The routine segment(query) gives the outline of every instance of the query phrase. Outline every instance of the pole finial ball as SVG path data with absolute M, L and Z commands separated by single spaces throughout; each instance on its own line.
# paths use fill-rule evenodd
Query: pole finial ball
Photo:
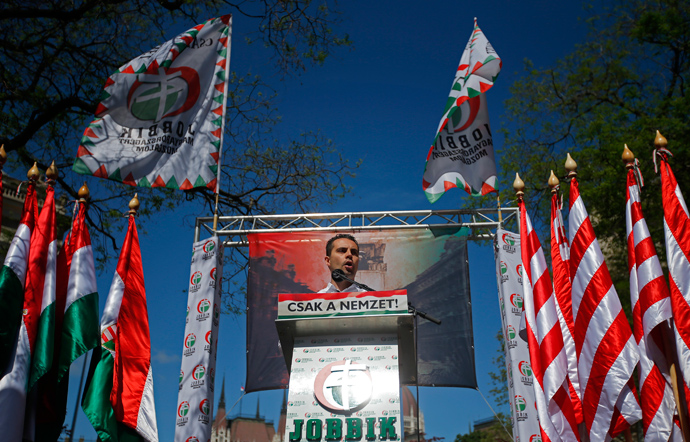
M 660 130 L 656 130 L 656 134 L 654 142 L 654 144 L 657 149 L 662 148 L 666 148 L 668 144 L 667 139 L 658 131 Z
M 577 164 L 573 159 L 569 153 L 567 153 L 567 158 L 565 163 L 565 167 L 566 169 L 569 173 L 576 172 L 577 168 Z
M 552 169 L 550 172 L 549 180 L 548 178 L 548 185 L 552 188 L 550 189 L 554 189 L 559 186 L 560 182 L 559 180 L 554 173 Z
M 632 151 L 628 148 L 627 144 L 624 144 L 624 148 L 622 156 L 622 159 L 624 163 L 628 164 L 632 163 L 635 159 L 635 157 Z
M 37 166 L 36 162 L 35 161 L 32 167 L 31 167 L 27 173 L 27 178 L 34 181 L 38 180 L 39 176 L 40 176 L 40 172 Z
M 55 164 L 55 163 L 54 159 L 51 164 L 47 170 L 46 171 L 46 177 L 51 180 L 53 180 L 57 179 L 58 175 L 58 170 Z
M 83 185 L 78 191 L 78 196 L 80 199 L 87 200 L 90 198 L 90 191 L 88 187 L 86 182 L 85 181 Z
M 3 143 L 0 147 L 0 167 L 2 167 L 5 163 L 7 160 L 7 154 L 4 148 L 4 144 Z
M 513 187 L 516 192 L 523 192 L 525 187 L 525 183 L 523 181 L 519 176 L 519 173 L 516 173 L 516 177 L 513 183 Z
M 135 193 L 135 196 L 130 200 L 129 204 L 130 214 L 136 213 L 140 207 L 140 203 L 138 197 L 138 193 Z

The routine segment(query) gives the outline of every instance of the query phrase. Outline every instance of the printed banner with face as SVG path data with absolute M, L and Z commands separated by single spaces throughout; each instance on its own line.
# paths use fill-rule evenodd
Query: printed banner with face
M 418 309 L 442 321 L 441 326 L 419 318 L 418 327 L 419 386 L 448 386 L 476 388 L 476 380 L 474 358 L 466 229 L 450 228 L 427 229 L 394 229 L 352 232 L 359 244 L 359 267 L 355 279 L 377 290 L 407 289 L 408 301 Z M 337 232 L 320 231 L 316 232 L 269 232 L 249 235 L 250 251 L 250 266 L 248 278 L 247 359 L 246 392 L 287 387 L 289 377 L 281 350 L 275 324 L 278 314 L 278 295 L 285 293 L 314 293 L 326 287 L 331 278 L 325 259 L 327 241 Z
M 535 396 L 533 384 L 534 380 L 530 364 L 529 349 L 526 341 L 519 336 L 519 330 L 523 306 L 522 265 L 519 234 L 512 233 L 498 228 L 494 242 L 499 299 L 505 344 L 505 357 L 511 403 L 514 440 L 526 441 L 541 440 L 541 435 L 537 415 Z
M 193 249 L 185 331 L 184 336 L 176 419 L 175 442 L 182 442 L 193 440 L 205 441 L 211 437 L 211 427 L 213 423 L 213 405 L 217 342 L 220 311 L 223 252 L 221 243 L 217 236 L 212 238 L 194 243 Z

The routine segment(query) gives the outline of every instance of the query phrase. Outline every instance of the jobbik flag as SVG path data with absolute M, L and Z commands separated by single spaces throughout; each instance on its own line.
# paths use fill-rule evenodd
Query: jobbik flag
M 184 442 L 194 440 L 205 441 L 210 439 L 213 420 L 212 403 L 213 405 L 217 341 L 221 302 L 221 290 L 223 254 L 222 244 L 217 236 L 193 244 L 186 322 L 183 343 L 183 351 L 179 382 L 179 390 L 176 411 L 176 419 L 175 442 Z
M 475 19 L 473 31 L 460 61 L 442 117 L 440 121 L 434 141 L 428 153 L 423 178 L 423 187 L 429 201 L 433 203 L 437 200 L 450 188 L 459 187 L 473 195 L 484 195 L 491 192 L 496 192 L 496 167 L 494 158 L 492 134 L 490 130 L 488 113 L 485 94 L 492 86 L 501 69 L 502 62 L 486 37 L 479 28 Z
M 216 178 L 220 155 L 230 48 L 231 15 L 225 15 L 196 26 L 132 60 L 121 67 L 107 79 L 95 116 L 84 132 L 73 168 L 78 173 L 100 177 L 142 187 L 162 187 L 186 190 L 197 187 L 207 187 L 216 191 Z
M 505 349 L 506 370 L 508 378 L 514 440 L 527 441 L 538 440 L 541 436 L 537 413 L 534 386 L 535 381 L 530 363 L 529 349 L 526 342 L 518 336 L 521 317 L 523 309 L 523 276 L 520 241 L 519 235 L 498 228 L 494 242 L 497 280 Z

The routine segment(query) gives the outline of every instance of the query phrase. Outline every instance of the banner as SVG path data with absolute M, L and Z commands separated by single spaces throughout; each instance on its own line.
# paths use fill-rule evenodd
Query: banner
M 408 304 L 405 290 L 394 290 L 390 291 L 339 293 L 279 294 L 278 319 L 287 319 L 350 316 L 362 316 L 388 314 L 404 314 L 408 312 Z
M 494 241 L 499 299 L 505 344 L 505 356 L 513 429 L 513 436 L 515 440 L 525 441 L 540 440 L 541 434 L 537 414 L 535 396 L 533 384 L 535 382 L 530 364 L 529 350 L 526 342 L 518 336 L 523 305 L 522 266 L 520 243 L 519 235 L 498 228 Z
M 213 404 L 217 341 L 221 302 L 221 288 L 223 255 L 222 242 L 216 237 L 194 243 L 191 265 L 186 323 L 184 336 L 176 419 L 175 442 L 182 442 L 193 440 L 205 441 L 210 439 L 213 420 Z
M 484 195 L 491 192 L 496 192 L 496 168 L 485 93 L 491 88 L 500 71 L 502 63 L 496 52 L 478 26 L 475 19 L 474 28 L 461 59 L 453 83 L 434 141 L 428 153 L 423 178 L 423 187 L 428 200 L 432 203 L 439 199 L 448 189 L 458 187 L 473 195 Z
M 107 79 L 96 113 L 96 119 L 86 128 L 72 169 L 80 174 L 91 175 L 143 187 L 162 187 L 187 190 L 196 187 L 207 187 L 215 191 L 225 104 L 231 19 L 230 14 L 219 18 L 212 19 L 185 32 L 127 63 Z
M 466 229 L 440 227 L 431 229 L 390 229 L 374 231 L 351 232 L 359 242 L 360 261 L 356 279 L 378 291 L 406 289 L 408 299 L 416 308 L 443 321 L 440 325 L 418 318 L 419 384 L 425 386 L 448 386 L 476 388 L 476 380 L 474 358 Z M 246 388 L 248 392 L 287 387 L 288 374 L 283 356 L 279 346 L 275 322 L 278 315 L 278 294 L 313 293 L 325 288 L 330 280 L 330 273 L 324 261 L 326 242 L 337 232 L 319 231 L 315 232 L 270 232 L 248 235 L 250 246 L 250 266 L 248 278 L 247 369 Z

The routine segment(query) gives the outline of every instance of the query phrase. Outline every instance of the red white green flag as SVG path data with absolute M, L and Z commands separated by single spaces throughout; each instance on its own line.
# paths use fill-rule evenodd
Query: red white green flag
M 140 248 L 134 217 L 130 216 L 128 229 L 101 321 L 101 348 L 92 355 L 92 363 L 82 402 L 83 410 L 103 441 L 118 441 L 123 439 L 123 435 L 136 436 L 150 442 L 158 442 L 158 436 L 154 401 L 148 316 Z
M 423 187 L 429 201 L 433 203 L 437 200 L 450 188 L 459 187 L 474 195 L 484 195 L 491 192 L 496 192 L 496 167 L 494 157 L 492 136 L 489 125 L 488 112 L 484 93 L 491 88 L 501 69 L 502 62 L 486 37 L 479 28 L 475 19 L 473 31 L 463 54 L 433 143 L 428 153 L 423 180 Z
M 84 132 L 73 168 L 78 173 L 92 175 L 142 187 L 165 187 L 185 190 L 197 187 L 207 187 L 215 191 L 220 153 L 228 73 L 231 15 L 226 15 L 200 24 L 125 64 L 107 79 L 96 114 L 96 119 L 90 123 Z
M 24 287 L 28 262 L 31 233 L 34 229 L 35 223 L 38 217 L 38 207 L 34 184 L 30 183 L 27 188 L 24 204 L 22 217 L 20 223 L 12 240 L 2 268 L 0 270 L 0 303 L 3 307 L 0 311 L 0 369 L 4 378 L 9 364 L 14 357 L 13 353 L 17 343 L 17 335 L 22 319 L 22 315 L 24 295 Z M 2 396 L 3 385 L 0 381 L 0 399 Z
M 31 232 L 25 283 L 22 319 L 12 361 L 0 385 L 0 426 L 3 430 L 3 437 L 7 440 L 22 440 L 24 432 L 24 422 L 28 393 L 35 382 L 49 368 L 52 361 L 55 289 L 56 247 L 54 189 L 49 185 L 44 204 L 35 227 Z M 29 410 L 34 406 L 30 403 Z M 32 419 L 31 412 L 28 420 Z

